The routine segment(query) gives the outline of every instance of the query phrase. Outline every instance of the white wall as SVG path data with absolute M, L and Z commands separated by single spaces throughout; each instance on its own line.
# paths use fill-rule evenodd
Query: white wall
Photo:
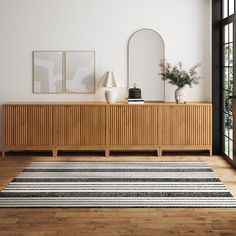
M 96 76 L 98 80 L 106 70 L 113 69 L 119 77 L 126 85 L 127 77 L 127 42 L 133 32 L 142 28 L 150 28 L 156 30 L 163 36 L 166 46 L 166 58 L 172 63 L 183 62 L 185 66 L 189 67 L 198 62 L 203 63 L 200 72 L 203 77 L 201 84 L 189 91 L 189 101 L 211 101 L 211 80 L 210 55 L 211 51 L 210 34 L 210 0 L 0 0 L 0 104 L 15 101 L 104 101 L 102 90 L 98 91 L 96 95 L 40 95 L 32 94 L 32 50 L 96 50 Z M 166 97 L 168 101 L 173 100 L 174 87 L 167 86 Z M 120 101 L 126 97 L 126 89 L 120 89 Z

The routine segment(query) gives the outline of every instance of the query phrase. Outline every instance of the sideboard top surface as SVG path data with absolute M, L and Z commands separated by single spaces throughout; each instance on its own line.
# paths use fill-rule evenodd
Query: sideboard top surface
M 78 105 L 95 106 L 99 105 L 104 106 L 118 106 L 120 105 L 125 106 L 123 105 L 130 106 L 141 106 L 150 105 L 169 106 L 176 105 L 180 106 L 197 105 L 201 105 L 211 106 L 212 104 L 208 102 L 189 102 L 185 104 L 177 104 L 173 102 L 146 102 L 143 104 L 129 104 L 126 102 L 119 102 L 112 104 L 108 104 L 104 102 L 10 102 L 8 103 L 4 103 L 3 106 L 16 105 Z

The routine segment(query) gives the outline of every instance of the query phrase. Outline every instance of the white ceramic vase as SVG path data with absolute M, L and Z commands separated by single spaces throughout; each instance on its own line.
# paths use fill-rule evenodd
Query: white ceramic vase
M 187 95 L 186 88 L 184 87 L 178 87 L 175 91 L 175 99 L 176 103 L 186 103 L 186 99 Z
M 110 88 L 106 90 L 105 93 L 105 97 L 108 104 L 111 104 L 115 102 L 117 98 L 117 92 L 111 88 Z

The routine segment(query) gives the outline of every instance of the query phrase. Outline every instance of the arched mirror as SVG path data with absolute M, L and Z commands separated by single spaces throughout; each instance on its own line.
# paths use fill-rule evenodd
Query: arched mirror
M 165 83 L 162 78 L 160 74 L 160 69 L 159 65 L 161 60 L 165 59 L 165 47 L 163 39 L 160 34 L 153 30 L 149 29 L 143 29 L 136 32 L 130 37 L 128 45 L 128 85 L 131 89 L 135 83 L 137 87 L 141 89 L 142 93 L 142 98 L 146 101 L 164 101 L 165 97 Z

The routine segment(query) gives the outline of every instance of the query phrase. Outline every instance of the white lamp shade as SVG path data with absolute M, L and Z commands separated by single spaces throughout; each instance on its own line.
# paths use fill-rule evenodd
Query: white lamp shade
M 104 87 L 108 88 L 117 87 L 123 87 L 119 80 L 116 77 L 113 71 L 107 71 L 102 77 L 98 84 L 98 87 Z

